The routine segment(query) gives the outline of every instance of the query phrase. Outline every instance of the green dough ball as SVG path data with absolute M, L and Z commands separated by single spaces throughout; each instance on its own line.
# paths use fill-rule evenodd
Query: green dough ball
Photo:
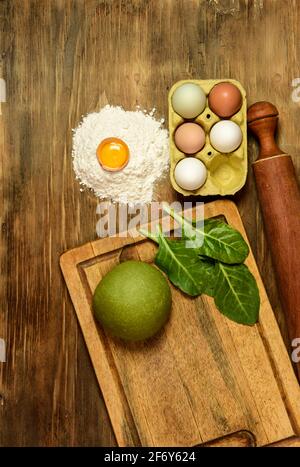
M 118 265 L 105 276 L 98 285 L 95 291 L 93 299 L 93 307 L 96 318 L 103 326 L 107 330 L 113 335 L 126 340 L 135 341 L 147 339 L 152 336 L 160 330 L 167 320 L 170 312 L 172 299 L 170 287 L 164 276 L 159 270 L 148 264 L 138 261 L 128 261 Z

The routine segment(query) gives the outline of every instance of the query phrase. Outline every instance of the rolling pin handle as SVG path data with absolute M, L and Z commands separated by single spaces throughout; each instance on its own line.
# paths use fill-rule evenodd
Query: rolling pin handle
M 263 159 L 282 154 L 284 153 L 277 145 L 275 141 L 275 136 L 278 120 L 278 110 L 274 105 L 268 102 L 262 101 L 263 102 L 258 102 L 249 107 L 247 115 L 248 127 L 257 138 L 259 142 L 260 148 L 258 159 Z

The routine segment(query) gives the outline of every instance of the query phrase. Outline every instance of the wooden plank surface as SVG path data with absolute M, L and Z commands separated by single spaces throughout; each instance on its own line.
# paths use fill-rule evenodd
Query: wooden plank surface
M 252 444 L 263 446 L 290 438 L 300 432 L 300 389 L 294 374 L 251 251 L 246 262 L 255 277 L 260 291 L 261 303 L 259 322 L 255 327 L 241 326 L 227 319 L 215 308 L 212 298 L 204 296 L 194 299 L 188 297 L 172 286 L 173 305 L 170 320 L 161 333 L 149 341 L 139 344 L 127 344 L 104 333 L 94 320 L 91 305 L 92 296 L 97 285 L 103 276 L 122 261 L 129 259 L 141 260 L 152 264 L 156 251 L 153 242 L 140 236 L 134 240 L 128 233 L 126 238 L 109 238 L 92 242 L 68 251 L 61 256 L 60 263 L 106 404 L 118 444 L 122 446 L 134 445 L 153 446 L 193 446 L 211 442 L 214 446 L 220 443 L 246 443 L 240 432 L 249 432 Z M 205 217 L 223 216 L 228 222 L 246 236 L 237 208 L 232 202 L 219 200 L 205 205 Z
M 97 109 L 105 101 L 132 109 L 137 103 L 147 108 L 157 107 L 159 115 L 167 116 L 167 91 L 176 80 L 191 78 L 237 78 L 247 90 L 249 103 L 267 98 L 277 105 L 281 113 L 280 146 L 292 155 L 298 175 L 300 171 L 300 161 L 297 157 L 300 137 L 298 129 L 299 105 L 291 99 L 291 81 L 299 76 L 300 8 L 298 0 L 50 0 L 1 0 L 0 5 L 0 47 L 1 73 L 7 83 L 7 103 L 3 104 L 0 119 L 1 168 L 0 172 L 1 234 L 0 338 L 5 337 L 7 344 L 7 363 L 0 363 L 0 445 L 113 445 L 115 441 L 108 417 L 68 295 L 60 273 L 58 259 L 61 252 L 96 238 L 96 200 L 88 193 L 81 193 L 72 173 L 71 160 L 71 128 L 77 124 L 82 114 Z M 285 337 L 286 332 L 265 237 L 251 169 L 246 186 L 235 198 L 275 313 Z M 175 196 L 168 183 L 158 189 L 160 199 L 172 200 Z M 249 160 L 255 160 L 256 148 L 251 138 L 249 144 Z

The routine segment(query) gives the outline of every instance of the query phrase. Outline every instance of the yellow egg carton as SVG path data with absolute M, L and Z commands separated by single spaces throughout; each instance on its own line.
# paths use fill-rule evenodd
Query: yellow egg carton
M 238 81 L 231 79 L 224 79 L 220 80 L 183 80 L 179 81 L 172 86 L 168 96 L 169 114 L 170 162 L 170 177 L 173 188 L 178 192 L 186 196 L 196 195 L 200 196 L 219 195 L 232 195 L 242 188 L 246 181 L 248 163 L 247 160 L 247 123 L 246 116 L 247 112 L 246 93 L 244 89 Z M 242 143 L 234 152 L 223 154 L 219 152 L 210 144 L 209 133 L 214 124 L 223 119 L 216 115 L 208 106 L 208 95 L 213 87 L 217 84 L 225 82 L 232 83 L 240 90 L 242 97 L 242 105 L 239 111 L 235 115 L 225 120 L 231 120 L 239 126 L 242 132 Z M 202 113 L 192 120 L 185 119 L 175 112 L 172 106 L 172 96 L 175 90 L 185 83 L 193 83 L 199 85 L 206 95 L 206 106 Z M 207 178 L 205 182 L 198 190 L 192 191 L 188 191 L 181 188 L 176 182 L 174 176 L 174 171 L 178 162 L 186 157 L 196 157 L 204 163 L 207 169 Z M 193 155 L 186 155 L 177 148 L 174 141 L 174 134 L 177 127 L 182 123 L 191 121 L 200 124 L 206 135 L 205 145 L 200 151 Z

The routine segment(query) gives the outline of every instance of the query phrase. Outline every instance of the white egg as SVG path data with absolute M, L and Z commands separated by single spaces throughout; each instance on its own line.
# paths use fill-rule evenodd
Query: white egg
M 193 191 L 198 189 L 205 183 L 207 176 L 207 171 L 206 167 L 203 162 L 198 159 L 194 157 L 186 157 L 178 162 L 175 168 L 174 175 L 176 183 L 182 188 L 189 191 Z
M 204 92 L 200 86 L 196 84 L 192 83 L 185 83 L 177 88 L 174 92 L 172 96 L 172 104 L 174 111 L 184 118 L 191 119 L 197 117 L 204 109 L 206 105 L 206 96 Z
M 220 121 L 213 126 L 210 132 L 210 141 L 213 147 L 218 151 L 222 153 L 228 153 L 232 152 L 237 149 L 240 145 L 242 141 L 242 133 L 240 128 L 237 124 L 230 120 L 224 120 Z

